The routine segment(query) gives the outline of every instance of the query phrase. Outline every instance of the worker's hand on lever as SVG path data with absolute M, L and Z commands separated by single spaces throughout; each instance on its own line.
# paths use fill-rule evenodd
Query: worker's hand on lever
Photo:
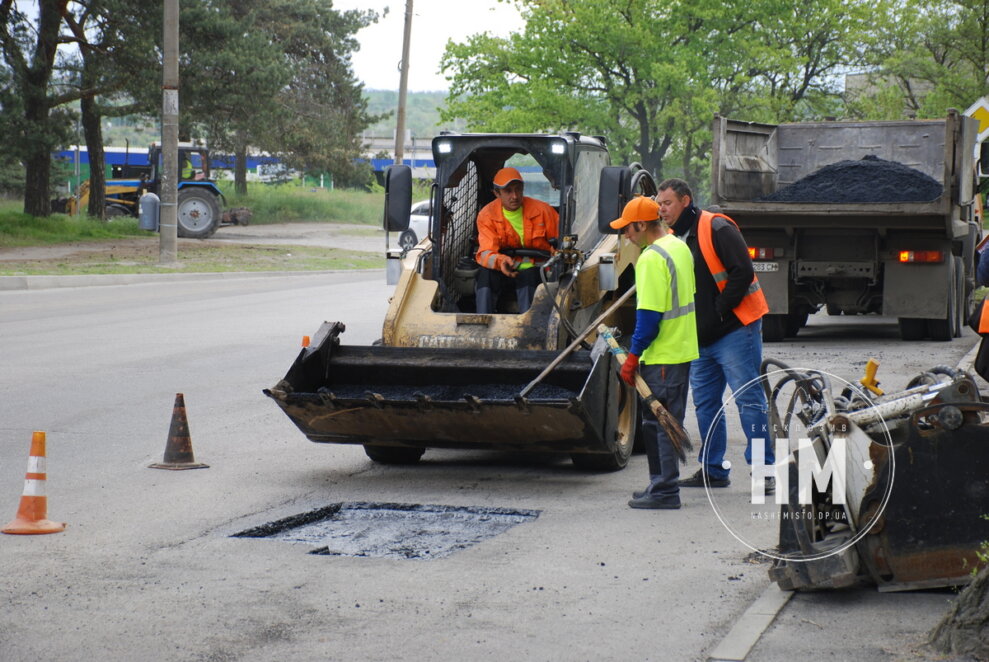
M 510 262 L 506 261 L 501 261 L 499 267 L 501 272 L 506 276 L 513 278 L 517 276 L 517 272 L 514 268 L 514 264 Z
M 620 376 L 624 382 L 631 386 L 635 386 L 635 378 L 639 362 L 639 356 L 628 352 L 626 359 L 621 368 Z

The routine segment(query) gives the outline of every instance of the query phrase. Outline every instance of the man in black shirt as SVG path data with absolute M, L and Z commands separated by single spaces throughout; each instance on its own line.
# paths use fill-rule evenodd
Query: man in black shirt
M 700 355 L 691 365 L 690 384 L 700 433 L 704 440 L 700 454 L 701 468 L 692 476 L 679 481 L 681 486 L 728 487 L 730 464 L 725 458 L 727 431 L 723 400 L 726 385 L 731 388 L 747 441 L 745 459 L 751 465 L 753 444 L 763 451 L 763 464 L 774 465 L 775 457 L 768 429 L 767 405 L 764 393 L 758 380 L 762 359 L 761 319 L 768 307 L 755 275 L 746 243 L 735 223 L 727 216 L 699 210 L 693 203 L 692 191 L 682 179 L 667 179 L 660 184 L 656 200 L 659 204 L 661 217 L 690 248 L 694 258 L 696 289 L 695 301 Z M 765 493 L 772 493 L 776 486 L 771 474 L 760 470 L 755 477 L 765 477 Z

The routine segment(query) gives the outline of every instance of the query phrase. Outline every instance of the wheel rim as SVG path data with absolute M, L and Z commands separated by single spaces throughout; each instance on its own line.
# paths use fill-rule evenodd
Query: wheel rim
M 183 202 L 179 205 L 178 215 L 179 221 L 184 228 L 196 231 L 203 230 L 209 227 L 212 219 L 211 209 L 205 202 L 197 199 L 190 199 Z

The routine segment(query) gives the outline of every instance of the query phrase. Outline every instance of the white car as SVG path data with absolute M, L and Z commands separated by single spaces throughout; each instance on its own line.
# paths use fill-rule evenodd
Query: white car
M 428 235 L 429 227 L 429 216 L 430 200 L 425 200 L 413 204 L 411 211 L 409 228 L 400 234 L 398 242 L 403 251 L 407 251 L 413 247 L 423 238 Z

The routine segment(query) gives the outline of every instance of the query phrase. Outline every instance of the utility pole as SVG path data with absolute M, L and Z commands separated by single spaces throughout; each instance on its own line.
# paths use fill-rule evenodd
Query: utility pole
M 406 0 L 406 8 L 404 28 L 403 51 L 400 67 L 400 83 L 395 144 L 395 155 L 394 164 L 403 164 L 404 154 L 404 142 L 406 107 L 411 29 L 413 12 L 413 0 Z
M 178 64 L 179 0 L 164 0 L 162 115 L 161 158 L 160 213 L 159 232 L 160 236 L 159 265 L 171 265 L 177 263 L 177 203 L 178 155 L 179 75 Z

